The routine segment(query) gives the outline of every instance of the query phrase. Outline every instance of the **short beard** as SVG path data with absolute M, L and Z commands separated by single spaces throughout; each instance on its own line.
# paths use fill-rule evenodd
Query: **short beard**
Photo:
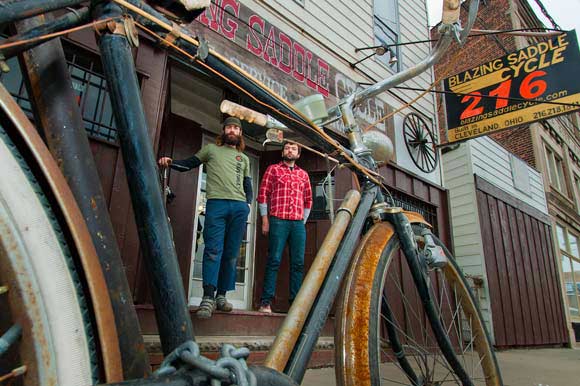
M 297 159 L 297 157 L 291 158 L 293 157 L 289 157 L 285 155 L 283 155 L 282 158 L 282 160 L 287 162 L 292 161 L 296 161 Z
M 220 136 L 222 137 L 222 142 L 227 145 L 234 146 L 238 146 L 240 142 L 240 136 L 230 135 L 224 133 Z

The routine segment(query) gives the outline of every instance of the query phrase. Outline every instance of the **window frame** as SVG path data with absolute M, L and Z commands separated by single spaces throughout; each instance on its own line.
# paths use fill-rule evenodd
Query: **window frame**
M 313 205 L 308 220 L 330 220 L 330 210 L 329 199 L 335 199 L 334 197 L 328 198 L 328 184 L 326 180 L 328 173 L 324 171 L 308 171 L 309 178 L 311 186 Z M 317 195 L 319 186 L 322 189 L 324 201 L 324 209 L 322 210 L 316 208 L 317 198 L 321 196 Z M 331 173 L 332 185 L 332 191 L 334 195 L 336 185 L 336 180 L 334 172 Z
M 579 288 L 580 284 L 580 269 L 575 271 L 574 262 L 580 265 L 580 249 L 578 245 L 580 241 L 580 236 L 569 231 L 567 227 L 559 223 L 556 223 L 556 233 L 558 244 L 558 248 L 562 257 L 560 261 L 562 272 L 562 283 L 564 292 L 564 296 L 566 300 L 567 309 L 570 314 L 571 319 L 575 321 L 580 321 L 580 292 Z M 567 259 L 570 267 L 570 271 L 572 288 L 572 294 L 568 293 L 569 282 L 567 282 L 565 277 L 566 273 L 564 270 L 564 259 Z M 576 295 L 576 309 L 578 310 L 576 314 L 572 314 L 569 308 L 571 308 L 568 297 Z M 576 252 L 578 256 L 573 256 L 570 240 L 570 235 L 576 239 Z M 562 249 L 562 245 L 560 243 L 559 230 L 561 230 L 564 238 L 565 248 L 567 249 Z
M 402 70 L 402 58 L 400 46 L 393 46 L 394 44 L 398 44 L 400 41 L 400 36 L 401 32 L 400 25 L 399 0 L 391 0 L 393 3 L 394 18 L 395 20 L 393 25 L 389 25 L 391 24 L 388 19 L 383 19 L 377 12 L 377 4 L 379 0 L 375 0 L 373 3 L 373 31 L 374 41 L 376 45 L 385 45 L 391 49 L 397 59 L 396 63 L 392 65 L 389 65 L 390 55 L 386 54 L 380 56 L 375 54 L 375 60 L 379 62 L 391 71 L 398 72 Z M 392 42 L 384 41 L 377 34 L 377 29 L 380 29 L 387 39 L 390 33 L 394 35 L 394 39 Z M 386 28 L 389 33 L 382 28 L 382 27 Z
M 558 153 L 554 151 L 552 147 L 546 143 L 544 143 L 544 147 L 546 166 L 546 171 L 548 175 L 548 179 L 550 186 L 563 195 L 568 198 L 570 198 L 570 194 L 566 182 L 566 167 L 563 159 Z
M 580 212 L 580 177 L 577 173 L 573 172 L 573 185 L 574 194 L 576 205 L 576 209 L 579 214 Z

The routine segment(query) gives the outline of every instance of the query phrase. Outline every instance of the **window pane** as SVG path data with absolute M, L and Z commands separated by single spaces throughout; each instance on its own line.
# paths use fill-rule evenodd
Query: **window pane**
M 375 1 L 374 14 L 374 23 L 375 45 L 391 46 L 399 42 L 398 0 L 386 0 L 384 1 Z M 391 47 L 384 55 L 376 55 L 375 58 L 388 66 L 397 72 L 400 68 L 400 62 L 397 60 L 392 61 L 391 54 L 395 59 L 399 59 L 400 53 L 399 47 Z
M 329 219 L 330 209 L 328 198 L 328 186 L 327 173 L 314 172 L 316 173 L 310 173 L 310 180 L 312 188 L 313 198 L 313 205 L 309 219 Z M 332 189 L 334 193 L 334 175 L 331 178 Z
M 571 262 L 569 258 L 563 255 L 562 259 L 563 281 L 564 281 L 567 301 L 568 305 L 571 315 L 579 316 L 578 304 L 578 300 L 575 285 L 574 275 Z M 580 272 L 580 264 L 578 268 Z
M 578 252 L 578 239 L 576 236 L 569 234 L 570 252 L 572 255 L 578 258 L 579 257 Z
M 397 28 L 397 0 L 384 0 L 380 1 L 375 1 L 375 15 L 383 21 L 389 27 L 395 29 Z
M 568 195 L 566 183 L 566 181 L 564 177 L 564 173 L 563 164 L 561 159 L 556 158 L 556 164 L 558 175 L 558 187 L 562 193 Z
M 567 251 L 567 248 L 565 236 L 564 229 L 558 225 L 557 226 L 557 234 L 559 246 L 561 250 Z
M 548 170 L 547 170 L 550 183 L 555 186 L 557 187 L 557 173 L 556 175 L 554 156 L 551 150 L 547 148 L 546 149 L 546 159 Z

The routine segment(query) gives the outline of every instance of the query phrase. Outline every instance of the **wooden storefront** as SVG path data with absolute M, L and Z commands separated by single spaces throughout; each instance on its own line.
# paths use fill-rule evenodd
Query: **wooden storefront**
M 489 290 L 496 347 L 562 345 L 568 343 L 568 337 L 559 285 L 557 260 L 555 256 L 550 221 L 547 215 L 506 193 L 480 177 L 476 176 L 476 192 Z
M 144 333 L 155 334 L 154 314 L 151 306 L 147 276 L 145 272 L 125 171 L 99 58 L 98 48 L 93 32 L 81 31 L 68 36 L 65 49 L 69 63 L 78 73 L 73 78 L 73 86 L 78 96 L 103 190 L 134 302 L 138 307 Z M 140 46 L 134 50 L 134 57 L 142 92 L 142 98 L 148 123 L 148 132 L 157 156 L 166 155 L 177 159 L 192 156 L 201 146 L 205 138 L 216 134 L 200 123 L 171 112 L 171 76 L 176 64 L 164 50 L 155 46 L 149 39 L 141 36 Z M 397 203 L 405 209 L 419 211 L 433 225 L 440 238 L 449 245 L 450 241 L 447 194 L 446 190 L 395 165 L 381 168 L 381 173 L 390 187 Z M 171 178 L 171 187 L 178 198 L 168 206 L 184 287 L 188 292 L 191 276 L 192 254 L 197 228 L 195 216 L 199 171 L 185 173 L 174 173 Z M 267 256 L 267 240 L 259 233 L 259 222 L 255 227 L 255 251 L 251 265 L 250 300 L 246 310 L 255 308 L 259 299 Z M 330 226 L 329 214 L 323 210 L 316 216 L 312 216 L 307 225 L 307 241 L 305 259 L 305 269 L 310 266 Z M 354 81 L 345 77 L 319 58 L 316 73 L 332 91 L 330 98 L 335 101 L 349 91 Z M 296 76 L 283 78 L 270 68 L 265 72 L 278 82 L 290 99 L 296 100 L 300 94 L 308 95 L 314 91 L 305 77 L 299 87 L 291 82 Z M 323 180 L 327 172 L 326 160 L 304 151 L 299 165 L 307 170 L 317 184 Z M 335 209 L 340 204 L 340 200 L 354 185 L 349 169 L 337 168 L 333 174 L 334 184 Z M 275 310 L 285 312 L 288 307 L 288 262 L 285 258 L 280 270 Z M 267 165 L 279 160 L 280 152 L 255 145 L 247 151 L 259 160 L 260 177 Z M 370 102 L 366 112 L 368 121 L 382 115 L 390 107 L 383 101 L 377 99 Z M 264 65 L 261 60 L 236 47 L 254 66 Z M 394 129 L 393 119 L 376 126 L 391 133 Z M 260 319 L 261 314 L 250 314 L 246 319 Z M 230 96 L 232 91 L 223 89 L 223 97 Z M 316 90 L 328 95 L 329 89 Z M 258 333 L 260 329 L 254 329 L 249 335 Z M 329 76 L 335 77 L 333 83 L 328 80 Z M 249 321 L 247 325 L 260 325 Z M 207 329 L 219 327 L 207 325 Z M 218 121 L 224 117 L 215 116 Z

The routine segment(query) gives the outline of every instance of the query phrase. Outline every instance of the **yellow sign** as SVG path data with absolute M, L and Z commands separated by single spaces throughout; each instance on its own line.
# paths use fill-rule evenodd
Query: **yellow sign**
M 448 130 L 448 138 L 449 142 L 454 142 L 489 134 L 493 132 L 503 130 L 512 127 L 521 125 L 525 123 L 549 118 L 578 109 L 578 107 L 566 105 L 556 105 L 539 103 L 534 106 L 508 113 L 496 116 L 473 123 L 458 127 Z M 559 99 L 553 102 L 569 104 L 576 104 L 580 105 L 580 92 L 571 96 Z
M 564 33 L 549 41 L 542 42 L 496 59 L 445 79 L 448 138 L 449 142 L 459 141 L 571 112 L 580 108 L 580 83 L 575 73 L 580 66 L 580 58 L 575 32 L 570 33 Z

